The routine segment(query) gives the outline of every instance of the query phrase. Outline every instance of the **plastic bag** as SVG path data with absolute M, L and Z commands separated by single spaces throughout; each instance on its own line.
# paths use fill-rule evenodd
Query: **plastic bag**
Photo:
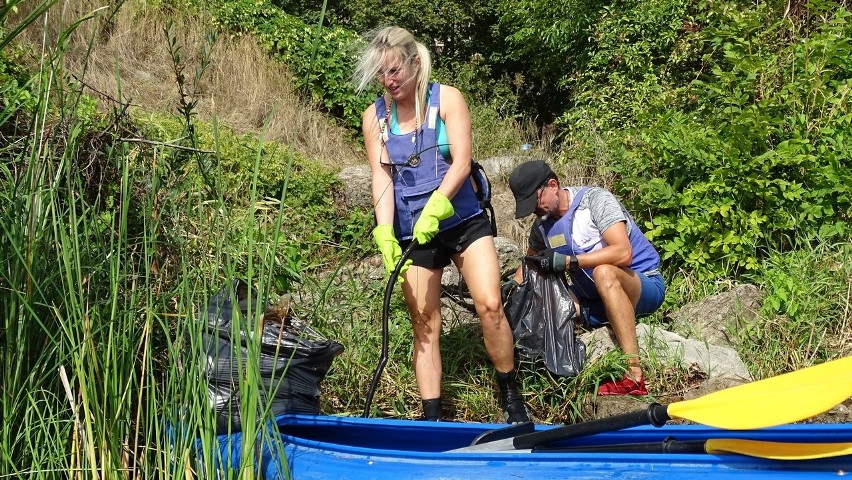
M 569 292 L 564 276 L 553 273 L 543 273 L 535 263 L 524 260 L 524 281 L 509 296 L 504 307 L 505 313 L 511 326 L 516 345 L 521 355 L 533 358 L 542 356 L 547 369 L 554 374 L 564 376 L 577 376 L 585 363 L 586 352 L 585 344 L 575 335 L 573 320 L 577 312 Z
M 288 413 L 320 414 L 320 385 L 328 371 L 334 358 L 343 351 L 343 345 L 327 339 L 310 327 L 287 315 L 270 321 L 264 321 L 260 346 L 259 371 L 262 387 L 259 391 L 261 412 L 268 407 L 276 415 Z M 245 371 L 248 352 L 246 345 L 246 317 L 250 296 L 253 311 L 261 310 L 267 306 L 244 281 L 236 280 L 224 287 L 209 300 L 207 307 L 207 332 L 202 336 L 204 371 L 207 378 L 209 399 L 217 414 L 217 433 L 241 431 L 239 387 L 239 370 Z M 234 338 L 234 326 L 232 322 L 239 312 L 242 320 L 238 338 Z

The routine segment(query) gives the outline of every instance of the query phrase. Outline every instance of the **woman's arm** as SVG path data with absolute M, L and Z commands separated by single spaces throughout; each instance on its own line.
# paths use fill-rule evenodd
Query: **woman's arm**
M 446 129 L 452 163 L 438 190 L 448 198 L 452 199 L 464 182 L 470 176 L 472 143 L 471 124 L 468 107 L 460 91 L 453 87 L 442 84 L 440 92 L 440 115 Z
M 382 157 L 389 163 L 388 154 L 380 139 L 381 132 L 379 122 L 376 113 L 375 105 L 370 105 L 364 112 L 362 116 L 362 130 L 364 138 L 366 154 L 370 166 L 372 177 L 372 199 L 378 225 L 393 225 L 395 204 L 394 199 L 393 180 L 390 166 L 381 164 Z

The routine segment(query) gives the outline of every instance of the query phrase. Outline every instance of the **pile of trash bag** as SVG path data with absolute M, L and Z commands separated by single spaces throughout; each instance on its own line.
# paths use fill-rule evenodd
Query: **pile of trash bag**
M 261 383 L 259 394 L 259 407 L 261 412 L 270 409 L 274 417 L 283 413 L 320 414 L 321 383 L 330 369 L 333 359 L 344 350 L 340 343 L 326 338 L 306 324 L 295 319 L 289 312 L 271 308 L 244 281 L 237 279 L 220 289 L 207 303 L 207 328 L 202 337 L 204 370 L 207 381 L 209 399 L 217 415 L 216 434 L 242 431 L 239 375 L 246 370 L 249 352 L 246 341 L 253 335 L 246 331 L 247 325 L 258 325 L 249 319 L 249 305 L 253 312 L 263 312 L 258 364 Z

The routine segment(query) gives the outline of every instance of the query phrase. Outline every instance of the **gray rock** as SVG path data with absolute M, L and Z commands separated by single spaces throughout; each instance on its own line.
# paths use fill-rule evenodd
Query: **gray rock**
M 518 157 L 508 156 L 501 156 L 497 157 L 491 157 L 478 161 L 482 166 L 486 174 L 492 182 L 498 181 L 505 177 L 507 177 L 519 162 Z
M 755 322 L 757 318 L 764 299 L 763 293 L 753 285 L 743 284 L 737 286 L 730 290 L 684 306 L 679 309 L 670 316 L 672 324 L 672 330 L 687 338 L 698 339 L 715 345 L 732 346 L 735 334 L 746 326 Z
M 710 378 L 728 378 L 738 380 L 752 380 L 751 376 L 738 354 L 733 348 L 714 345 L 697 340 L 688 339 L 662 329 L 639 323 L 636 329 L 641 354 L 645 359 L 650 353 L 659 359 L 686 366 L 695 365 Z M 617 344 L 609 328 L 599 328 L 580 336 L 587 347 L 587 361 L 591 363 L 615 348 Z
M 338 173 L 338 178 L 341 182 L 343 186 L 343 201 L 347 208 L 363 208 L 372 209 L 371 176 L 369 167 L 365 166 L 354 166 L 345 168 Z

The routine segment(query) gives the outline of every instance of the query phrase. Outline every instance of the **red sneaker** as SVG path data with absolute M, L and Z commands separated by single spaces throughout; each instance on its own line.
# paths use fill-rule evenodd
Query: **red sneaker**
M 621 380 L 607 382 L 600 385 L 598 389 L 597 395 L 601 396 L 612 395 L 625 395 L 644 396 L 649 394 L 645 384 L 644 377 L 637 382 L 631 378 L 625 375 Z

